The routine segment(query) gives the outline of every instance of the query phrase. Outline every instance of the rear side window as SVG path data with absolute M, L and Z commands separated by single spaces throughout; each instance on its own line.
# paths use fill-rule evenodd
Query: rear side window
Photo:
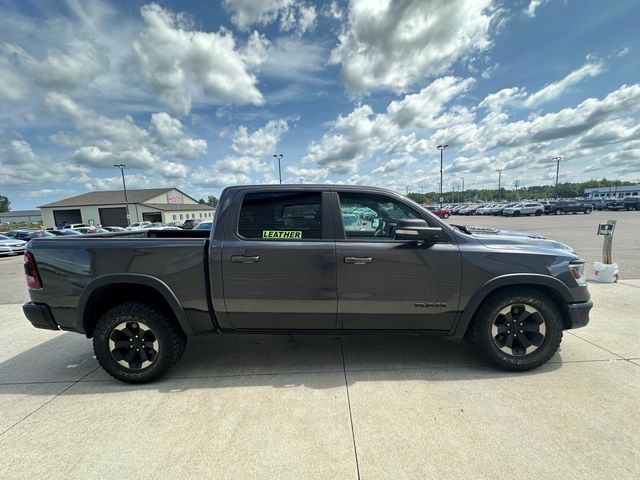
M 316 239 L 322 239 L 322 220 L 321 216 L 322 206 L 321 192 L 262 192 L 248 194 L 244 197 L 240 213 L 238 232 L 240 236 L 249 239 L 261 239 L 273 241 L 282 241 Z

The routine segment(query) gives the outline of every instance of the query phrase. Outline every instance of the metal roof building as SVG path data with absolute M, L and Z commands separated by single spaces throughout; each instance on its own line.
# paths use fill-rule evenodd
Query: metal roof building
M 127 204 L 122 190 L 90 192 L 49 203 L 39 207 L 42 213 L 42 221 L 46 227 L 61 226 L 65 224 L 82 223 L 89 225 L 124 226 L 141 221 L 168 222 L 175 221 L 181 223 L 188 219 L 213 219 L 214 207 L 200 204 L 193 198 L 176 188 L 156 188 L 154 189 L 139 189 L 127 190 Z
M 42 219 L 40 210 L 14 210 L 6 212 L 0 213 L 0 223 L 40 223 Z
M 631 186 L 614 186 L 590 188 L 585 188 L 584 193 L 585 197 L 594 199 L 599 198 L 622 198 L 628 196 L 636 196 L 640 195 L 640 185 L 633 185 Z

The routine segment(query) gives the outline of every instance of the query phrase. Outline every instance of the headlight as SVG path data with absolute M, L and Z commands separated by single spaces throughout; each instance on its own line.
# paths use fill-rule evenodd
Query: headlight
M 584 260 L 579 262 L 571 263 L 569 264 L 570 272 L 573 278 L 576 279 L 576 282 L 581 285 L 586 285 L 586 277 L 585 264 Z

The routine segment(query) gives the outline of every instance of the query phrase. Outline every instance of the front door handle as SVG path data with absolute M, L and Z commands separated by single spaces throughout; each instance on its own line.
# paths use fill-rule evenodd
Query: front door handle
M 231 261 L 235 263 L 254 263 L 259 262 L 260 258 L 259 256 L 232 255 L 231 257 Z
M 373 261 L 372 257 L 344 257 L 344 262 L 350 264 L 369 264 Z

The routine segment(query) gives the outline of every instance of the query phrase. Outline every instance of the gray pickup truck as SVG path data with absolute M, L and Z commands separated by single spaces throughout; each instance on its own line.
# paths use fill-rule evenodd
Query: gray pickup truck
M 229 187 L 222 194 L 212 230 L 170 231 L 138 231 L 87 236 L 32 239 L 25 255 L 25 272 L 31 300 L 22 309 L 34 327 L 77 332 L 92 338 L 96 357 L 106 372 L 125 382 L 140 383 L 157 379 L 181 358 L 189 336 L 234 333 L 303 334 L 430 333 L 458 341 L 464 339 L 498 367 L 510 370 L 530 370 L 549 360 L 559 347 L 563 330 L 587 325 L 592 304 L 585 282 L 584 262 L 567 245 L 525 233 L 449 225 L 412 201 L 385 189 L 347 186 L 278 185 Z

